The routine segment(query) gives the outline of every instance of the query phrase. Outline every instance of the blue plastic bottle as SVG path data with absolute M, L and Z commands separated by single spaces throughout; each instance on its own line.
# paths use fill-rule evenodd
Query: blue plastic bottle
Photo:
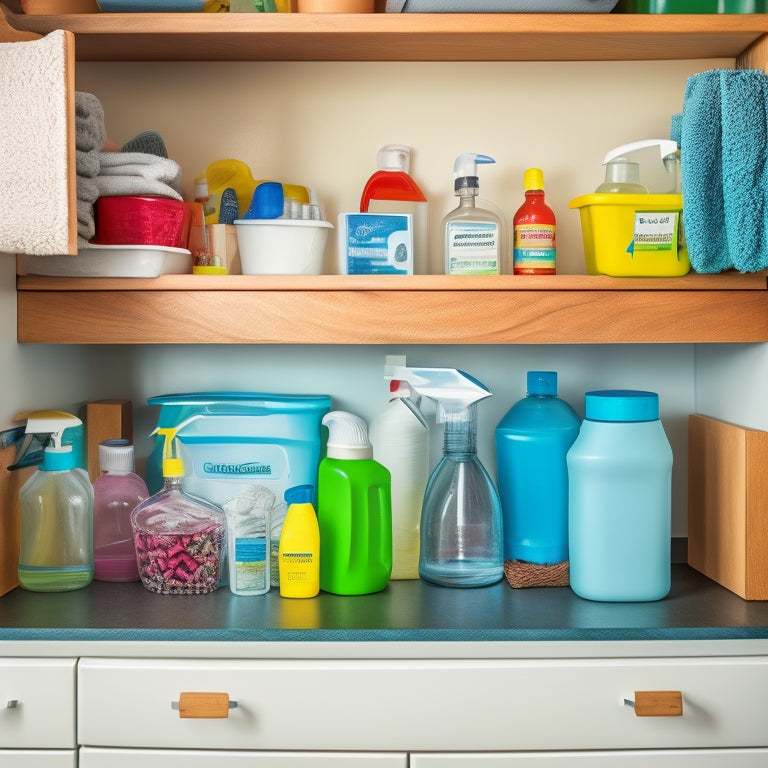
M 496 427 L 497 472 L 503 517 L 504 545 L 504 559 L 541 564 L 556 564 L 568 560 L 568 481 L 566 455 L 579 433 L 580 420 L 571 406 L 557 396 L 557 373 L 550 371 L 528 371 L 527 376 L 527 396 L 514 405 Z
M 662 599 L 670 589 L 671 489 L 672 452 L 660 419 L 657 393 L 629 390 L 586 392 L 585 418 L 577 438 L 567 455 L 569 478 L 569 515 L 570 585 L 576 594 L 587 599 L 603 601 L 648 601 Z

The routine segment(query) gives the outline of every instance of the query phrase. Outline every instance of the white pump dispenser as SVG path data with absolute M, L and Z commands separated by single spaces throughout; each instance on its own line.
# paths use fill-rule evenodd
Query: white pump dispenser
M 605 166 L 618 161 L 628 163 L 638 158 L 640 172 L 639 177 L 639 183 L 643 185 L 648 192 L 657 194 L 680 193 L 680 187 L 681 181 L 679 168 L 680 158 L 677 144 L 674 140 L 666 139 L 647 139 L 619 146 L 609 151 L 602 162 Z M 656 157 L 655 153 L 642 151 L 658 148 L 660 163 L 654 161 Z M 646 160 L 645 164 L 642 159 Z
M 444 242 L 445 274 L 501 274 L 504 257 L 504 229 L 501 217 L 496 212 L 476 205 L 475 197 L 479 194 L 478 164 L 491 164 L 496 162 L 489 156 L 475 153 L 463 153 L 457 156 L 454 165 L 454 194 L 460 198 L 459 206 L 448 214 L 442 221 L 445 237 Z
M 445 424 L 444 433 L 443 456 L 429 478 L 422 508 L 419 567 L 419 575 L 422 579 L 445 586 L 462 587 L 484 586 L 499 581 L 503 575 L 503 548 L 501 507 L 498 494 L 487 472 L 477 456 L 476 442 L 477 416 L 476 403 L 492 395 L 488 388 L 471 376 L 457 369 L 386 366 L 385 377 L 408 382 L 415 391 L 437 402 L 437 422 Z

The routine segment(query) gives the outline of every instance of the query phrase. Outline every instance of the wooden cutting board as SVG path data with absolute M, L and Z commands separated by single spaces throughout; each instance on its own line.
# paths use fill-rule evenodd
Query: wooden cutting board
M 18 586 L 17 572 L 20 534 L 19 491 L 24 482 L 36 471 L 35 466 L 9 472 L 8 466 L 13 464 L 15 453 L 15 446 L 0 449 L 0 596 Z

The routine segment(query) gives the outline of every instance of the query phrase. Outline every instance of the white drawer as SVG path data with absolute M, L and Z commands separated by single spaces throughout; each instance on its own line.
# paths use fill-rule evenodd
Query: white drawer
M 79 666 L 78 733 L 80 744 L 96 746 L 313 750 L 485 751 L 739 747 L 768 747 L 768 709 L 763 705 L 768 684 L 768 657 L 572 660 L 322 660 L 252 661 L 230 660 L 129 660 L 83 659 Z M 225 692 L 237 705 L 225 719 L 182 719 L 172 706 L 182 692 Z M 681 717 L 639 717 L 623 702 L 637 691 L 681 690 L 684 712 Z
M 646 750 L 640 751 L 578 752 L 508 754 L 420 754 L 411 756 L 409 768 L 764 768 L 768 763 L 768 750 Z
M 150 749 L 115 749 L 82 747 L 80 754 L 79 768 L 135 768 L 140 765 L 156 765 L 165 768 L 262 768 L 408 768 L 408 754 L 359 753 L 265 752 L 238 752 L 227 750 L 198 750 L 194 751 Z
M 0 750 L 0 765 L 4 768 L 77 768 L 77 751 L 73 750 Z
M 71 749 L 76 746 L 75 733 L 75 705 L 76 659 L 38 659 L 4 658 L 0 660 L 0 748 Z

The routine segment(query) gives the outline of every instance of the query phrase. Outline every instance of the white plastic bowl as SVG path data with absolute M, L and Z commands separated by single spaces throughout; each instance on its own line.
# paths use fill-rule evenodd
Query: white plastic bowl
M 333 228 L 332 224 L 326 221 L 295 219 L 243 219 L 234 221 L 243 275 L 272 274 L 323 274 L 323 256 L 329 230 Z

